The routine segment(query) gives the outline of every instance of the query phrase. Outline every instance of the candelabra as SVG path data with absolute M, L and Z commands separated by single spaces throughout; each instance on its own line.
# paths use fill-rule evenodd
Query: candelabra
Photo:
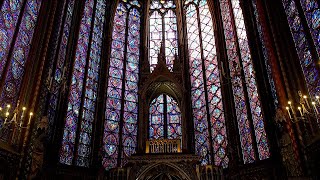
M 19 142 L 22 129 L 27 129 L 29 126 L 32 120 L 33 114 L 33 112 L 29 111 L 29 117 L 28 122 L 25 126 L 24 123 L 26 117 L 27 109 L 26 107 L 21 107 L 23 108 L 19 109 L 19 101 L 16 108 L 11 112 L 11 105 L 7 104 L 4 108 L 0 107 L 0 121 L 2 124 L 0 127 L 0 133 L 2 137 L 3 140 L 8 141 L 11 143 L 17 143 Z M 8 139 L 11 134 L 11 139 Z
M 320 126 L 319 121 L 319 119 L 320 97 L 318 95 L 314 97 L 308 97 L 307 95 L 303 95 L 300 90 L 299 92 L 298 90 L 299 99 L 297 103 L 295 103 L 292 101 L 288 101 L 288 106 L 286 106 L 286 109 L 290 119 L 293 123 L 297 124 L 298 131 L 300 131 L 300 129 L 299 123 L 304 123 L 300 125 L 303 125 L 303 130 L 298 134 L 302 133 L 300 134 L 305 137 L 305 140 L 309 140 L 310 136 L 310 131 L 313 136 L 314 136 L 316 131 L 318 131 Z
M 309 97 L 305 95 L 302 95 L 301 91 L 298 91 L 299 96 L 300 98 L 295 110 L 294 103 L 293 105 L 292 101 L 288 101 L 288 105 L 286 108 L 287 111 L 291 121 L 295 123 L 296 122 L 298 121 L 307 119 L 306 116 L 310 116 L 315 117 L 318 125 L 318 117 L 319 113 L 318 109 L 320 106 L 320 97 L 316 95 L 314 99 Z M 297 115 L 295 119 L 293 115 Z M 309 102 L 310 100 L 311 102 L 311 103 Z

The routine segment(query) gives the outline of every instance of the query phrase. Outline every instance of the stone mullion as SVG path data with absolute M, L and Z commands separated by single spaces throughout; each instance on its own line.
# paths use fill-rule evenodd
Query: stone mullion
M 223 99 L 224 111 L 226 125 L 226 129 L 228 145 L 227 152 L 229 160 L 229 167 L 230 171 L 238 171 L 238 167 L 241 162 L 242 164 L 242 153 L 239 134 L 236 132 L 239 132 L 236 119 L 236 114 L 234 102 L 233 92 L 231 84 L 232 84 L 230 74 L 228 63 L 228 58 L 226 50 L 226 42 L 224 36 L 223 19 L 222 19 L 220 6 L 218 1 L 208 0 L 208 4 L 211 11 L 214 16 L 215 21 L 214 24 L 214 28 L 215 34 L 221 34 L 221 36 L 215 36 L 216 40 L 216 45 L 220 70 L 222 75 L 221 80 L 221 90 Z
M 272 119 L 275 113 L 274 101 L 271 90 L 266 69 L 264 62 L 264 56 L 262 52 L 261 42 L 259 40 L 259 34 L 257 26 L 255 23 L 255 16 L 252 5 L 250 2 L 252 0 L 244 0 L 240 1 L 240 5 L 243 12 L 244 20 L 246 29 L 250 29 L 251 33 L 247 33 L 249 48 L 251 50 L 252 62 L 253 66 L 255 70 L 255 77 L 257 82 L 257 86 L 258 92 L 260 96 L 260 100 L 262 108 L 262 112 L 264 121 L 264 125 L 266 133 L 267 142 L 269 146 L 274 147 L 276 146 L 276 141 L 269 142 L 276 139 L 275 134 L 275 128 L 273 124 Z M 273 148 L 269 150 L 273 152 Z M 265 94 L 262 97 L 261 94 Z M 257 160 L 260 158 L 257 156 Z M 272 153 L 269 155 L 272 156 Z
M 301 22 L 302 25 L 307 38 L 306 39 L 309 45 L 310 45 L 309 49 L 310 47 L 311 54 L 313 58 L 314 62 L 315 63 L 319 62 L 319 58 L 320 52 L 317 51 L 316 45 L 314 41 L 314 40 L 316 41 L 318 40 L 319 42 L 319 37 L 316 39 L 312 38 L 315 36 L 312 36 L 311 31 L 312 27 L 309 27 L 309 25 L 307 21 L 306 16 L 301 4 L 301 0 L 290 0 L 295 2 L 297 9 Z M 319 71 L 319 66 L 320 65 L 316 66 Z M 318 2 L 318 6 L 320 5 Z M 314 23 L 316 23 L 315 21 Z
M 180 57 L 183 64 L 182 65 L 182 69 L 183 85 L 184 89 L 183 100 L 184 104 L 183 105 L 184 110 L 182 111 L 186 112 L 183 115 L 185 118 L 184 122 L 186 126 L 185 126 L 187 130 L 183 132 L 188 134 L 187 135 L 183 134 L 183 138 L 185 136 L 186 140 L 182 145 L 182 147 L 186 149 L 188 151 L 186 152 L 195 153 L 195 143 L 194 128 L 192 108 L 191 82 L 189 68 L 190 70 L 189 60 L 188 39 L 187 31 L 186 18 L 186 10 L 181 5 L 182 18 L 181 23 L 182 21 L 181 27 L 182 31 L 180 36 L 182 37 L 181 42 L 182 40 L 183 47 L 179 49 L 179 59 Z
M 83 120 L 84 101 L 85 101 L 86 84 L 88 77 L 88 72 L 90 61 L 91 46 L 92 42 L 93 31 L 95 19 L 96 12 L 97 0 L 94 0 L 94 4 L 92 10 L 93 11 L 92 13 L 90 26 L 88 43 L 86 55 L 86 61 L 84 74 L 84 78 L 82 81 L 82 91 L 80 105 L 78 118 L 78 122 L 76 133 L 75 144 L 73 163 L 73 165 L 77 165 L 78 156 L 78 152 L 80 141 L 81 127 L 82 125 L 81 124 Z
M 139 101 L 138 102 L 139 111 L 138 118 L 139 116 L 138 125 L 138 148 L 137 153 L 140 154 L 145 152 L 146 142 L 145 142 L 148 137 L 147 134 L 148 130 L 148 116 L 149 112 L 147 111 L 149 110 L 148 103 L 150 102 L 146 102 L 146 98 L 142 93 L 141 89 L 143 88 L 143 83 L 147 78 L 150 74 L 150 67 L 148 53 L 148 35 L 149 29 L 148 25 L 148 20 L 150 16 L 149 14 L 149 10 L 150 0 L 147 0 L 147 3 L 143 3 L 143 9 L 142 24 L 141 24 L 143 28 L 141 28 L 141 45 L 142 45 L 141 49 L 142 49 L 140 57 L 141 57 L 140 62 L 140 74 L 138 88 Z
M 247 116 L 249 120 L 249 126 L 251 130 L 250 135 L 252 139 L 252 145 L 254 153 L 254 160 L 252 161 L 255 161 L 259 160 L 259 154 L 258 152 L 256 138 L 254 130 L 255 132 L 255 130 L 253 122 L 252 114 L 249 96 L 248 92 L 248 88 L 244 71 L 243 63 L 243 59 L 241 55 L 241 51 L 239 42 L 239 38 L 237 32 L 237 28 L 235 22 L 236 20 L 233 9 L 234 8 L 232 4 L 231 0 L 227 0 L 229 5 L 229 10 L 231 18 L 231 24 L 234 35 L 235 42 L 236 48 L 236 55 L 237 53 L 240 69 L 240 73 L 239 77 L 241 78 L 241 82 L 243 89 L 244 97 L 246 105 L 247 115 Z
M 95 122 L 93 128 L 93 135 L 92 133 L 93 138 L 92 155 L 91 166 L 97 170 L 101 168 L 102 159 L 102 154 L 101 154 L 103 146 L 104 127 L 105 119 L 105 104 L 107 84 L 107 79 L 109 68 L 109 63 L 111 47 L 112 37 L 111 38 L 112 32 L 113 20 L 115 13 L 111 9 L 117 8 L 112 8 L 111 3 L 107 3 L 106 6 L 105 16 L 105 20 L 103 30 L 103 34 L 101 52 L 101 57 L 99 75 L 98 87 L 97 98 L 97 109 L 101 109 L 95 113 Z M 116 7 L 116 2 L 115 5 Z
M 56 147 L 53 151 L 52 155 L 54 160 L 53 165 L 56 165 L 59 161 L 59 153 L 62 143 L 63 134 L 64 130 L 65 120 L 67 110 L 68 102 L 68 97 L 70 89 L 70 85 L 72 80 L 72 74 L 73 66 L 75 58 L 75 54 L 81 21 L 81 16 L 84 9 L 84 2 L 86 1 L 75 1 L 74 9 L 71 23 L 72 25 L 70 29 L 70 32 L 76 32 L 74 33 L 70 33 L 68 40 L 67 48 L 66 53 L 65 63 L 64 67 L 66 68 L 65 76 L 66 80 L 65 85 L 66 89 L 63 90 L 60 94 L 58 99 L 58 103 L 57 112 L 61 112 L 55 117 L 55 134 L 53 137 L 53 146 Z

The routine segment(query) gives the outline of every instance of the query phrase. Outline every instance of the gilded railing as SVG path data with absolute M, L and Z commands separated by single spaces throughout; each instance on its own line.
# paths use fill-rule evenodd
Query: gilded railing
M 179 139 L 157 139 L 155 140 L 147 140 L 146 145 L 146 153 L 181 153 L 181 140 Z

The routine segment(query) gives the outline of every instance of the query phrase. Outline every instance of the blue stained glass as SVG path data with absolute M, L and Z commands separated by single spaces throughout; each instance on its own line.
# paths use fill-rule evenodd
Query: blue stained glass
M 316 59 L 316 57 L 312 57 L 310 50 L 312 45 L 307 39 L 306 31 L 310 31 L 314 41 L 315 46 L 317 49 L 318 56 L 320 47 L 318 38 L 320 37 L 319 32 L 319 28 L 315 29 L 312 26 L 312 24 L 317 22 L 320 17 L 314 17 L 313 20 L 311 14 L 315 13 L 316 14 L 319 9 L 317 2 L 313 0 L 301 0 L 301 5 L 304 11 L 309 27 L 309 30 L 301 25 L 301 14 L 298 13 L 296 2 L 292 0 L 283 0 L 283 5 L 286 11 L 288 21 L 295 44 L 298 55 L 307 86 L 309 92 L 312 97 L 316 96 L 320 89 L 319 90 L 320 84 L 320 80 L 316 77 L 319 72 L 316 63 L 313 59 Z
M 102 45 L 102 34 L 104 18 L 105 4 L 105 0 L 96 0 L 96 11 L 94 19 L 93 16 L 93 9 L 95 1 L 93 0 L 86 0 L 84 10 L 81 21 L 80 30 L 72 75 L 72 79 L 68 101 L 68 108 L 62 146 L 60 154 L 60 163 L 71 165 L 74 157 L 74 153 L 77 153 L 76 165 L 88 167 L 90 162 L 89 159 L 91 151 L 91 140 L 93 121 L 94 121 L 95 107 L 97 95 L 97 88 L 100 59 L 101 53 L 100 49 Z M 78 147 L 75 147 L 76 130 L 78 125 L 80 126 L 79 143 Z M 64 59 L 64 54 L 61 54 L 60 58 L 61 58 L 60 68 L 62 68 Z M 66 52 L 66 44 L 63 44 L 62 51 Z M 91 21 L 94 21 L 93 30 L 91 32 Z M 92 40 L 89 42 L 89 36 L 92 32 Z M 80 107 L 81 101 L 84 101 L 82 107 Z M 87 57 L 87 50 L 91 54 Z M 69 27 L 71 25 L 67 24 L 65 28 Z M 87 65 L 88 67 L 87 71 L 84 70 Z M 83 93 L 85 98 L 82 100 Z M 79 117 L 81 113 L 83 117 Z M 68 37 L 62 37 L 66 39 Z M 88 60 L 88 65 L 87 64 L 87 58 Z
M 22 1 L 4 1 L 1 8 L 0 19 L 0 29 L 1 35 L 0 39 L 7 41 L 0 42 L 0 78 L 4 80 L 4 85 L 0 91 L 1 92 L 0 99 L 0 107 L 4 107 L 5 104 L 10 104 L 12 108 L 10 109 L 12 110 L 16 107 L 22 85 L 23 78 L 26 68 L 25 66 L 27 61 L 30 49 L 30 45 L 33 37 L 35 28 L 37 22 L 38 14 L 41 6 L 42 0 L 27 0 L 25 7 L 22 11 L 21 6 Z M 5 141 L 9 140 L 10 133 L 6 133 L 1 135 L 1 139 Z M 17 24 L 17 19 L 21 10 L 21 22 L 18 28 Z M 12 56 L 7 58 L 9 46 L 12 46 Z M 3 74 L 5 64 L 8 64 L 8 69 L 7 74 Z M 18 31 L 17 32 L 16 40 L 12 41 L 14 31 Z
M 137 128 L 138 98 L 137 91 L 139 76 L 139 59 L 140 37 L 140 13 L 137 7 L 141 7 L 138 1 L 126 0 L 122 0 L 117 7 L 114 19 L 114 28 L 112 34 L 112 45 L 109 72 L 106 105 L 106 115 L 104 136 L 109 138 L 104 138 L 103 142 L 105 143 L 103 162 L 103 166 L 107 169 L 125 165 L 127 157 L 136 152 L 135 151 L 137 140 Z M 120 153 L 121 159 L 120 164 L 118 164 L 118 154 Z M 118 150 L 118 146 L 122 146 L 123 151 L 119 152 Z M 123 126 L 119 127 L 122 120 Z M 120 115 L 123 112 L 123 120 Z M 120 104 L 124 100 L 124 105 Z M 121 138 L 123 142 L 119 142 Z
M 21 10 L 22 6 L 23 0 L 5 0 L 2 5 L 0 13 L 0 80 L 2 77 L 4 68 L 7 61 L 7 57 L 13 37 L 14 33 L 15 32 L 19 14 Z

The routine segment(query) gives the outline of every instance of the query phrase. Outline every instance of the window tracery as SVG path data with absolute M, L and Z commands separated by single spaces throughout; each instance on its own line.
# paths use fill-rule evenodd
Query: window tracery
M 181 125 L 181 112 L 177 102 L 171 96 L 164 94 L 160 94 L 157 98 L 153 99 L 150 105 L 149 112 L 149 139 L 181 139 L 182 134 Z
M 151 73 L 157 65 L 158 58 L 158 54 L 161 46 L 161 42 L 164 42 L 165 50 L 166 63 L 169 70 L 172 71 L 173 67 L 173 62 L 177 53 L 178 43 L 177 23 L 176 14 L 176 6 L 174 0 L 152 0 L 150 4 L 149 31 L 149 60 Z

